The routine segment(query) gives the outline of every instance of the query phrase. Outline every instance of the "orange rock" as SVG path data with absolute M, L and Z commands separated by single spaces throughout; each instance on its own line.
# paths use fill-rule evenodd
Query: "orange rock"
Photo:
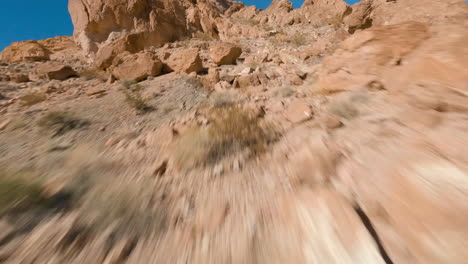
M 242 48 L 233 44 L 227 43 L 217 43 L 210 46 L 210 56 L 214 63 L 215 63 L 220 66 L 221 65 L 226 65 L 235 64 L 237 59 L 242 53 Z
M 162 66 L 162 62 L 157 58 L 153 55 L 149 53 L 138 53 L 140 54 L 128 55 L 118 59 L 117 65 L 113 68 L 112 73 L 117 79 L 124 80 L 130 80 L 141 81 L 151 76 L 158 76 L 161 72 Z
M 28 61 L 42 61 L 49 60 L 49 56 L 50 52 L 44 46 L 33 40 L 28 40 L 30 41 L 16 42 L 13 43 L 0 53 L 0 61 L 10 62 L 11 63 L 15 62 Z
M 165 43 L 185 37 L 190 37 L 192 32 L 203 31 L 209 34 L 216 35 L 216 25 L 215 20 L 230 6 L 230 1 L 225 0 L 213 1 L 200 1 L 182 0 L 178 1 L 168 0 L 135 0 L 130 2 L 119 0 L 97 0 L 92 2 L 85 0 L 69 0 L 68 7 L 74 27 L 74 37 L 86 53 L 95 53 L 98 46 L 108 40 L 112 32 L 129 32 L 124 34 L 130 37 L 124 41 L 131 43 L 130 48 L 135 48 L 134 53 L 152 46 L 161 46 Z
M 170 55 L 168 59 L 164 60 L 164 62 L 167 67 L 169 71 L 181 72 L 190 73 L 194 72 L 197 73 L 203 70 L 202 60 L 199 55 L 199 51 L 196 47 L 187 49 L 176 51 Z

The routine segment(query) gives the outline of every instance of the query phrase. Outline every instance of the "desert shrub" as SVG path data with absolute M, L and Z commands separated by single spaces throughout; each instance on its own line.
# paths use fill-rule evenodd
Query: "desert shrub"
M 97 79 L 101 81 L 106 81 L 107 77 L 107 76 L 106 72 L 95 67 L 89 67 L 81 70 L 78 75 L 83 78 L 87 80 L 90 80 Z
M 292 35 L 288 41 L 290 43 L 296 46 L 297 47 L 303 46 L 303 45 L 307 44 L 307 40 L 306 36 L 302 33 L 296 32 L 296 33 Z
M 53 132 L 53 136 L 57 136 L 62 135 L 71 130 L 81 128 L 87 126 L 89 122 L 78 118 L 69 112 L 63 111 L 54 111 L 48 113 L 39 120 L 37 124 L 44 130 L 51 131 Z
M 290 86 L 283 86 L 278 88 L 274 91 L 274 95 L 279 97 L 283 97 L 284 98 L 293 96 L 295 92 Z
M 124 88 L 129 89 L 133 86 L 137 84 L 138 82 L 135 80 L 122 80 L 121 83 Z
M 193 34 L 193 36 L 194 38 L 205 41 L 210 41 L 214 40 L 213 36 L 210 35 L 210 34 L 200 31 L 199 31 Z
M 278 135 L 273 127 L 267 124 L 262 124 L 261 119 L 252 112 L 241 108 L 237 106 L 227 106 L 219 108 L 214 108 L 212 113 L 214 117 L 209 128 L 195 128 L 183 134 L 176 146 L 175 151 L 175 159 L 176 163 L 179 167 L 189 169 L 195 167 L 199 167 L 213 165 L 228 157 L 244 151 L 251 155 L 256 155 L 263 152 L 270 143 L 276 140 Z
M 33 178 L 31 172 L 20 171 L 12 172 L 10 171 L 0 170 L 0 215 L 16 215 L 26 213 L 37 213 L 38 218 L 29 220 L 37 220 L 45 216 L 44 212 L 51 212 L 69 208 L 69 194 L 65 192 L 58 192 L 54 194 L 47 194 L 46 190 L 42 182 L 35 177 Z
M 0 215 L 6 213 L 13 211 L 23 210 L 27 210 L 36 207 L 47 207 L 47 199 L 43 194 L 43 190 L 41 186 L 24 178 L 19 177 L 15 175 L 13 177 L 7 176 L 5 172 L 0 172 Z
M 44 93 L 36 92 L 33 92 L 29 93 L 20 97 L 19 99 L 22 105 L 27 106 L 31 106 L 44 101 L 48 98 L 47 97 Z
M 67 190 L 73 194 L 73 201 L 77 209 L 78 221 L 89 230 L 96 233 L 102 232 L 111 228 L 115 239 L 126 237 L 139 237 L 145 235 L 152 235 L 160 232 L 165 229 L 166 215 L 162 207 L 154 206 L 151 200 L 155 190 L 151 183 L 147 181 L 128 182 L 113 171 L 116 165 L 93 157 L 94 159 L 85 163 L 79 162 L 80 166 L 76 171 L 67 185 Z
M 210 102 L 211 100 L 211 105 L 216 108 L 231 106 L 235 105 L 239 100 L 239 95 L 235 93 L 227 91 L 222 91 L 224 92 L 213 92 L 211 95 Z
M 356 118 L 359 114 L 359 110 L 351 101 L 343 100 L 337 100 L 329 104 L 328 110 L 330 113 L 342 118 L 349 120 Z
M 151 111 L 153 109 L 148 103 L 149 99 L 142 96 L 140 89 L 137 89 L 132 91 L 128 91 L 128 90 L 124 91 L 125 98 L 125 102 L 130 106 L 139 112 L 142 113 Z
M 267 31 L 272 31 L 274 28 L 271 26 L 267 24 L 266 23 L 263 27 L 264 30 Z
M 247 18 L 239 20 L 244 24 L 254 26 L 256 26 L 260 24 L 260 21 L 253 18 Z

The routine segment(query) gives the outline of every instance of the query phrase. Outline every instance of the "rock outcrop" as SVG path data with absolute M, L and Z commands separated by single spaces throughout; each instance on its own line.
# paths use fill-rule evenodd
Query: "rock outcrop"
M 50 52 L 42 45 L 36 41 L 32 40 L 31 41 L 17 42 L 12 43 L 9 47 L 5 48 L 5 50 L 1 52 L 0 57 L 0 61 L 8 62 L 13 63 L 11 62 L 32 61 L 44 61 L 49 60 L 49 56 Z
M 15 43 L 1 54 L 0 73 L 0 257 L 2 263 L 206 263 L 389 264 L 465 264 L 468 257 L 468 117 L 468 3 L 458 0 L 365 0 L 351 6 L 340 0 L 306 0 L 301 8 L 294 9 L 290 0 L 275 0 L 266 11 L 225 0 L 70 0 L 70 8 L 76 28 L 75 36 Z
M 116 33 L 130 40 L 133 48 L 141 50 L 146 47 L 159 46 L 167 42 L 190 36 L 192 32 L 201 31 L 214 36 L 217 32 L 214 20 L 230 6 L 231 2 L 227 0 L 205 0 L 196 2 L 187 0 L 180 1 L 164 0 L 137 0 L 133 1 L 119 0 L 106 1 L 100 0 L 69 0 L 69 9 L 74 26 L 74 37 L 87 54 L 97 52 L 102 43 L 113 38 Z
M 434 24 L 445 22 L 452 22 L 468 18 L 468 11 L 464 2 L 460 0 L 434 1 L 435 0 L 396 0 L 392 1 L 378 0 L 364 0 L 352 6 L 350 15 L 345 18 L 344 22 L 352 33 L 356 30 L 368 28 L 373 25 L 377 26 L 395 24 L 411 21 L 415 21 L 423 23 Z

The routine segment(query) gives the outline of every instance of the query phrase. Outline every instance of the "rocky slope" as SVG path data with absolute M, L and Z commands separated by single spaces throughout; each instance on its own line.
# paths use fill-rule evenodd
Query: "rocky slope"
M 468 152 L 464 146 L 468 144 L 468 3 L 462 1 L 408 0 L 365 0 L 351 6 L 339 0 L 308 0 L 297 10 L 286 0 L 275 0 L 266 11 L 229 1 L 116 1 L 69 0 L 69 5 L 75 28 L 75 36 L 14 43 L 0 54 L 0 263 L 384 263 L 466 263 L 468 242 Z

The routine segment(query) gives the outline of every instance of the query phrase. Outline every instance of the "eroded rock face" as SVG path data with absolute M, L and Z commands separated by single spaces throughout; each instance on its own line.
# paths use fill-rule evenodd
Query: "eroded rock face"
M 460 0 L 434 1 L 432 0 L 396 0 L 392 1 L 378 0 L 365 0 L 356 4 L 351 7 L 351 13 L 345 18 L 344 22 L 348 27 L 351 33 L 358 29 L 364 29 L 374 25 L 379 26 L 384 25 L 397 24 L 409 21 L 414 21 L 431 24 L 435 24 L 448 21 L 452 22 L 468 18 L 468 10 L 465 3 Z
M 186 0 L 181 1 L 163 0 L 135 0 L 131 1 L 121 0 L 104 1 L 86 0 L 69 0 L 69 9 L 75 29 L 74 34 L 76 40 L 87 53 L 93 53 L 97 51 L 100 44 L 107 40 L 112 32 L 120 32 L 124 35 L 134 34 L 135 42 L 133 46 L 141 47 L 156 46 L 185 37 L 196 31 L 203 31 L 209 34 L 216 34 L 215 19 L 230 6 L 230 0 L 206 0 L 197 2 Z
M 252 7 L 236 7 L 236 9 L 232 9 L 228 13 L 234 18 L 252 18 L 254 14 L 255 14 L 254 20 L 258 21 L 258 23 L 273 25 L 288 25 L 304 23 L 305 24 L 323 25 L 341 23 L 342 19 L 351 12 L 350 6 L 341 0 L 323 0 L 305 1 L 301 8 L 293 9 L 293 5 L 291 1 L 287 0 L 274 0 L 268 8 L 263 11 L 257 10 L 258 15 L 253 12 Z
M 335 52 L 335 54 L 327 58 L 318 72 L 318 81 L 315 86 L 324 93 L 328 93 L 359 88 L 372 81 L 390 68 L 397 66 L 402 63 L 402 59 L 413 51 L 425 40 L 431 36 L 428 28 L 426 24 L 412 22 L 399 25 L 385 26 L 364 31 L 355 34 L 343 42 L 340 49 Z
M 0 55 L 0 60 L 6 62 L 15 63 L 13 62 L 30 61 L 44 61 L 49 60 L 49 56 L 50 52 L 42 45 L 36 41 L 32 40 L 31 41 L 15 42 L 8 47 L 3 50 Z

